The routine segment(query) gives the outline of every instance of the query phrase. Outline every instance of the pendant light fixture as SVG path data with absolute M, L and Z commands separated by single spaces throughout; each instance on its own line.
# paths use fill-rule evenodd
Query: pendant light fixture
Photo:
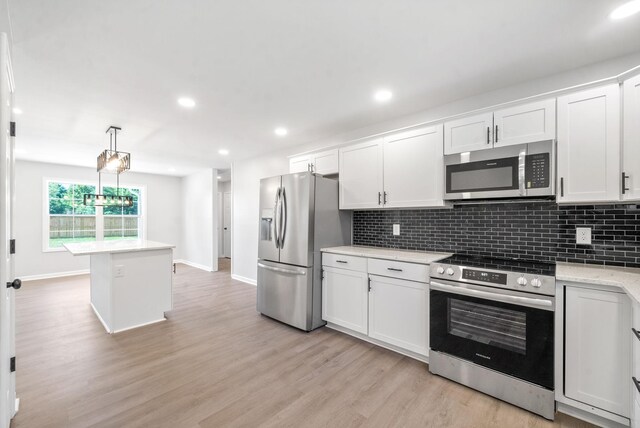
M 97 170 L 99 177 L 98 192 L 95 194 L 85 194 L 83 199 L 84 205 L 93 206 L 123 206 L 128 207 L 133 205 L 133 196 L 120 195 L 119 182 L 119 175 L 123 172 L 130 170 L 130 153 L 117 151 L 117 134 L 122 128 L 111 125 L 106 131 L 109 135 L 110 143 L 109 148 L 100 153 L 97 158 Z M 101 173 L 116 173 L 116 195 L 106 195 L 102 194 Z

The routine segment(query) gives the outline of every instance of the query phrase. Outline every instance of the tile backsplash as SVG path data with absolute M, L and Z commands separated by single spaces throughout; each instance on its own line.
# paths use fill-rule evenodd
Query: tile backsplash
M 457 205 L 450 209 L 390 210 L 355 211 L 353 217 L 353 244 L 413 250 L 454 252 L 495 257 L 517 257 L 540 261 L 560 261 L 634 267 L 640 267 L 640 207 L 636 205 L 589 205 L 569 206 L 537 201 L 533 202 Z M 592 245 L 576 245 L 576 227 L 592 227 Z M 394 236 L 392 232 L 393 224 L 400 224 L 400 236 Z

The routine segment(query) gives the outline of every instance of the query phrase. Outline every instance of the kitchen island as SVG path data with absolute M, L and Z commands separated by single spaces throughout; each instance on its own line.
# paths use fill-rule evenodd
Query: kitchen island
M 63 244 L 65 248 L 75 256 L 90 256 L 91 306 L 108 333 L 115 333 L 165 320 L 165 312 L 172 309 L 172 270 L 174 245 L 144 240 L 118 240 L 116 241 L 100 241 Z

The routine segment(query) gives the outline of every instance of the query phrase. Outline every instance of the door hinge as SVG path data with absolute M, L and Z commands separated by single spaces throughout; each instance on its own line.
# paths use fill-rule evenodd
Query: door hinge
M 10 122 L 10 135 L 11 137 L 15 137 L 16 135 L 16 122 L 12 122 L 14 121 Z
M 10 372 L 12 373 L 16 371 L 16 358 L 15 356 L 10 358 Z
M 15 239 L 11 239 L 9 242 L 9 253 L 11 254 L 15 254 L 16 250 L 16 241 Z

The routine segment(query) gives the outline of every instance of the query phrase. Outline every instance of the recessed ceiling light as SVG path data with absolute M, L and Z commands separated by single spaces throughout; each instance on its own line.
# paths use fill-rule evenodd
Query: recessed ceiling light
M 275 127 L 274 133 L 279 136 L 285 136 L 288 134 L 288 130 L 286 128 L 282 127 L 277 127 L 276 129 Z
M 221 149 L 217 152 L 221 155 L 225 156 L 229 154 L 229 150 L 225 149 Z
M 177 101 L 180 106 L 187 108 L 192 108 L 196 106 L 195 100 L 192 99 L 187 97 L 182 97 L 177 100 Z
M 610 17 L 612 20 L 616 20 L 625 18 L 640 12 L 640 0 L 633 0 L 625 3 L 615 9 L 611 12 Z
M 391 91 L 384 89 L 380 90 L 378 90 L 374 95 L 374 99 L 379 102 L 384 102 L 389 101 L 392 97 L 393 95 Z
M 20 108 L 14 107 L 13 109 L 13 113 L 17 115 L 19 115 L 23 113 L 23 112 Z

